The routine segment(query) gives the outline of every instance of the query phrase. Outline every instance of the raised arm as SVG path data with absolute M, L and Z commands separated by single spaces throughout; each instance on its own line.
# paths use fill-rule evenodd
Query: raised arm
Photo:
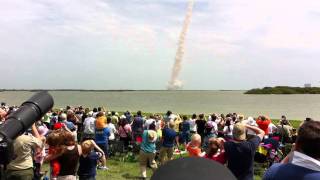
M 265 134 L 265 132 L 259 128 L 254 126 L 252 126 L 245 124 L 245 127 L 249 129 L 250 129 L 255 132 L 258 137 L 262 140 Z

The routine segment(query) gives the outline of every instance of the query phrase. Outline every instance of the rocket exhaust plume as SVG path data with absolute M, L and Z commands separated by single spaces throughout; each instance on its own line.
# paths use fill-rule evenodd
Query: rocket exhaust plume
M 194 2 L 194 0 L 189 0 L 189 2 L 186 16 L 184 22 L 182 30 L 180 34 L 178 45 L 178 47 L 175 58 L 175 62 L 173 67 L 170 81 L 168 83 L 168 90 L 174 90 L 181 89 L 183 85 L 182 80 L 181 82 L 178 78 L 181 71 L 182 66 L 182 62 L 185 49 L 185 43 L 187 31 L 188 31 L 191 20 Z

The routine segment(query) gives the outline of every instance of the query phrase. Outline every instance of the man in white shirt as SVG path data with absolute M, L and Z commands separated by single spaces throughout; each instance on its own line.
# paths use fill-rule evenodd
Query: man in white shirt
M 86 138 L 94 138 L 95 132 L 95 123 L 96 119 L 93 117 L 93 113 L 94 112 L 90 111 L 87 118 L 85 118 L 83 125 L 84 129 L 84 133 L 83 137 Z

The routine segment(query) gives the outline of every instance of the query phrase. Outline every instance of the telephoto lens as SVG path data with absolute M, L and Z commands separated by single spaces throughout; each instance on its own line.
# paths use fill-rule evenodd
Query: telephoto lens
M 5 140 L 13 140 L 17 137 L 23 133 L 29 128 L 31 127 L 33 123 L 40 119 L 44 115 L 53 107 L 54 103 L 52 96 L 47 92 L 46 91 L 42 91 L 37 93 L 30 98 L 21 105 L 18 110 L 9 115 L 9 116 L 0 128 L 0 143 L 4 141 Z

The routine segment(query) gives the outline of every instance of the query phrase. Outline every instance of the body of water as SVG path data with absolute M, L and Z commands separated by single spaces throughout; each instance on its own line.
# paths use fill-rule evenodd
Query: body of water
M 175 113 L 183 113 L 187 114 L 198 113 L 222 113 L 235 112 L 249 116 L 266 115 L 275 118 L 279 118 L 284 114 L 290 119 L 304 119 L 307 117 L 320 118 L 320 95 L 311 95 L 307 94 L 303 95 L 245 95 L 243 91 L 130 91 L 116 92 L 64 91 L 51 91 L 50 94 L 54 97 L 55 103 L 55 107 L 59 107 L 82 105 L 86 107 L 95 107 L 102 106 L 115 111 L 124 111 L 128 110 L 133 111 L 141 110 L 145 112 L 165 112 L 170 109 Z M 5 91 L 0 93 L 0 102 L 6 102 L 10 105 L 19 105 L 31 96 L 35 92 L 23 91 Z

